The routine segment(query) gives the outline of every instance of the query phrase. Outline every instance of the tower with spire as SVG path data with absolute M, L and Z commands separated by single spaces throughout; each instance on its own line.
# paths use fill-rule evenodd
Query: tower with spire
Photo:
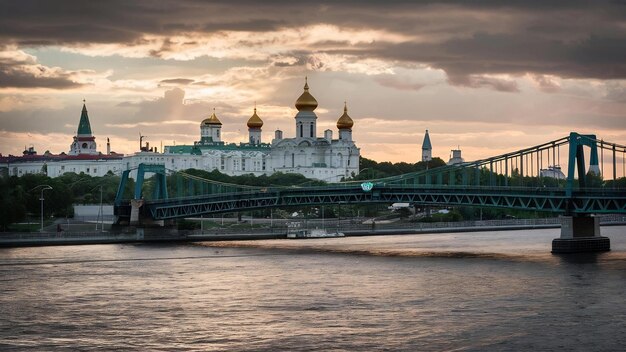
M 257 145 L 261 144 L 261 138 L 263 122 L 257 114 L 256 102 L 255 105 L 254 112 L 247 122 L 247 125 L 249 133 L 249 143 L 252 145 Z
M 316 123 L 317 117 L 314 111 L 317 108 L 318 104 L 317 100 L 309 93 L 308 79 L 305 77 L 304 91 L 296 101 L 295 106 L 298 110 L 298 112 L 295 117 L 296 123 L 296 138 L 300 139 L 305 138 L 316 139 Z
M 73 139 L 73 142 L 70 147 L 69 155 L 79 155 L 83 154 L 92 155 L 99 154 L 95 140 L 95 137 L 93 136 L 88 115 L 88 112 L 86 107 L 85 100 L 83 100 L 83 105 L 81 115 L 77 132 Z
M 422 146 L 422 161 L 426 162 L 432 160 L 432 147 L 430 139 L 428 130 L 426 130 Z

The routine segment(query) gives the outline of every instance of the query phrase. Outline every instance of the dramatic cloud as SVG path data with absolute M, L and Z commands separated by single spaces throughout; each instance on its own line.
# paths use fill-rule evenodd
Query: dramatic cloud
M 395 160 L 415 161 L 424 129 L 430 129 L 436 153 L 444 157 L 449 149 L 463 143 L 465 158 L 478 158 L 490 150 L 510 150 L 577 130 L 604 133 L 619 139 L 626 135 L 626 4 L 621 1 L 470 1 L 346 0 L 301 3 L 283 0 L 254 1 L 138 0 L 82 1 L 5 0 L 0 7 L 0 129 L 12 139 L 0 140 L 0 149 L 18 152 L 13 142 L 30 132 L 39 134 L 34 140 L 43 142 L 48 134 L 72 136 L 85 97 L 97 135 L 118 138 L 116 152 L 134 152 L 139 130 L 157 140 L 191 143 L 198 138 L 198 123 L 215 109 L 224 124 L 224 136 L 231 142 L 246 141 L 245 123 L 256 103 L 264 123 L 264 140 L 269 141 L 276 127 L 293 134 L 294 100 L 301 94 L 304 76 L 308 76 L 311 91 L 321 104 L 317 110 L 319 129 L 333 128 L 346 100 L 355 124 L 354 137 L 365 156 Z
M 0 48 L 0 88 L 41 88 L 64 89 L 78 87 L 82 85 L 73 80 L 73 74 L 57 67 L 48 67 L 36 63 L 36 58 L 14 47 L 7 47 L 5 48 Z
M 177 79 L 169 79 L 161 80 L 160 83 L 166 84 L 183 85 L 187 85 L 195 82 L 194 81 L 193 79 L 175 78 Z
M 225 5 L 219 2 L 173 1 L 113 1 L 101 2 L 65 1 L 60 4 L 47 1 L 25 1 L 3 3 L 4 11 L 0 12 L 0 36 L 4 41 L 22 46 L 37 45 L 61 45 L 96 55 L 149 55 L 166 58 L 187 59 L 203 55 L 218 57 L 252 57 L 257 50 L 262 60 L 272 51 L 285 53 L 301 47 L 310 52 L 331 54 L 335 51 L 345 52 L 362 59 L 373 56 L 380 58 L 426 64 L 446 70 L 452 83 L 470 80 L 466 76 L 492 74 L 521 74 L 530 73 L 582 78 L 626 78 L 626 30 L 623 25 L 626 7 L 622 2 L 608 1 L 534 1 L 505 3 L 486 1 L 472 2 L 452 1 L 438 2 L 378 1 L 365 2 L 339 1 L 317 4 L 295 4 L 284 1 L 233 1 Z M 475 85 L 515 91 L 512 87 L 481 79 Z M 276 65 L 292 65 L 303 60 L 276 60 Z

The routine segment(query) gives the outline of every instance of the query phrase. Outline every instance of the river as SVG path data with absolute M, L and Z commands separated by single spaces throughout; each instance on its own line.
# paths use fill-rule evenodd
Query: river
M 551 240 L 559 235 L 558 229 L 440 234 L 403 235 L 295 240 L 276 240 L 171 244 L 99 245 L 0 249 L 0 350 L 7 351 L 338 351 L 404 350 L 409 351 L 622 351 L 626 345 L 626 226 L 602 227 L 602 234 L 611 238 L 613 251 L 595 255 L 556 256 L 549 253 Z

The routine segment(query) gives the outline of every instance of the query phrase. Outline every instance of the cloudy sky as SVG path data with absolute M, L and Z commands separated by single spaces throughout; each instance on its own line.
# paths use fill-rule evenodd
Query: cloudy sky
M 109 136 L 114 150 L 125 154 L 137 151 L 140 131 L 153 146 L 189 143 L 199 139 L 199 122 L 214 110 L 222 121 L 224 140 L 238 143 L 247 140 L 246 120 L 251 116 L 255 100 L 264 123 L 264 141 L 270 142 L 275 129 L 282 129 L 287 137 L 295 136 L 294 103 L 302 91 L 304 76 L 308 76 L 311 93 L 318 99 L 318 133 L 334 127 L 346 101 L 355 124 L 353 135 L 363 156 L 380 161 L 419 161 L 424 130 L 430 130 L 434 156 L 448 160 L 450 149 L 460 146 L 466 159 L 476 159 L 548 141 L 574 131 L 597 134 L 602 139 L 624 144 L 626 140 L 626 1 L 508 1 L 506 6 L 500 1 L 311 1 L 298 4 L 294 1 L 210 1 L 188 0 L 131 1 L 123 0 L 93 1 L 0 0 L 0 154 L 20 154 L 25 145 L 34 145 L 38 151 L 67 152 L 79 120 L 82 100 L 86 99 L 93 130 L 102 151 Z

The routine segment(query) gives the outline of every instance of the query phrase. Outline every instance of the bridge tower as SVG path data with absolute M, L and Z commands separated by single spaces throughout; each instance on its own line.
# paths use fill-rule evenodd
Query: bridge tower
M 130 207 L 121 207 L 125 190 L 130 174 L 131 170 L 127 170 L 123 171 L 115 200 L 115 213 L 118 224 L 127 222 L 131 226 L 143 227 L 158 226 L 160 227 L 165 226 L 165 222 L 161 220 L 153 220 L 143 212 L 144 200 L 142 189 L 146 173 L 153 173 L 157 175 L 152 197 L 154 199 L 167 199 L 168 195 L 166 179 L 166 171 L 164 165 L 158 164 L 144 164 L 142 163 L 138 165 L 133 197 L 130 201 Z
M 572 214 L 568 211 L 564 216 L 561 216 L 561 234 L 560 238 L 554 239 L 552 243 L 552 253 L 559 253 L 590 252 L 606 251 L 610 251 L 610 238 L 601 236 L 599 218 L 588 214 Z M 575 194 L 574 181 L 575 171 L 577 171 L 578 181 L 578 189 L 583 189 L 592 185 L 587 185 L 587 173 L 599 175 L 597 143 L 595 135 L 581 135 L 572 131 L 569 138 L 568 174 L 566 190 L 566 194 L 571 203 Z M 584 146 L 590 147 L 590 165 L 588 171 L 585 166 Z

